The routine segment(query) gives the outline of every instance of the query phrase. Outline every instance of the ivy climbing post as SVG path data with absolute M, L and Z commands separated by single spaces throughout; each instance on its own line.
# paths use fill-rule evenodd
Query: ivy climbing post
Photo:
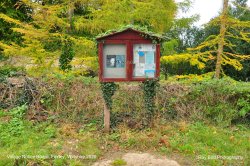
M 112 109 L 112 97 L 117 89 L 118 87 L 118 85 L 113 82 L 101 82 L 101 87 L 102 93 L 104 100 L 104 130 L 105 132 L 109 132 L 110 130 L 110 112 Z
M 144 125 L 147 125 L 152 124 L 152 120 L 155 113 L 155 102 L 154 100 L 156 95 L 157 89 L 159 86 L 159 79 L 151 79 L 144 81 L 141 85 L 142 91 L 143 89 L 144 97 L 144 105 L 146 110 L 145 121 L 143 122 L 147 123 Z

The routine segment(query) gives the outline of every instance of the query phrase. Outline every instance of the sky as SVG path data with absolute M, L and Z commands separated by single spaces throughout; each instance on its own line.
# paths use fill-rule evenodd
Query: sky
M 200 19 L 195 25 L 199 26 L 205 23 L 209 22 L 210 19 L 218 15 L 219 11 L 223 8 L 222 7 L 223 0 L 191 0 L 194 2 L 192 7 L 191 7 L 189 12 L 187 13 L 181 13 L 179 10 L 178 15 L 178 17 L 189 16 L 191 15 L 198 14 L 200 15 Z M 181 2 L 185 0 L 183 0 L 174 0 L 177 2 Z M 248 0 L 248 6 L 250 6 L 250 0 Z

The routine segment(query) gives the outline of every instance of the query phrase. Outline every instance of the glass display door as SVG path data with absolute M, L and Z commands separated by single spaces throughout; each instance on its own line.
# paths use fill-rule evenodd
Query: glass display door
M 154 44 L 134 44 L 133 47 L 133 78 L 154 78 L 156 73 L 156 45 Z
M 126 45 L 124 44 L 105 44 L 103 48 L 103 70 L 104 78 L 125 78 L 127 77 L 126 70 Z

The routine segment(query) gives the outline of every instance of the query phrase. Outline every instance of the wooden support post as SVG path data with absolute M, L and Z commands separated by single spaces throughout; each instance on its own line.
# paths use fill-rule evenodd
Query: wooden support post
M 106 105 L 106 103 L 104 103 L 104 132 L 109 133 L 110 129 L 110 110 Z

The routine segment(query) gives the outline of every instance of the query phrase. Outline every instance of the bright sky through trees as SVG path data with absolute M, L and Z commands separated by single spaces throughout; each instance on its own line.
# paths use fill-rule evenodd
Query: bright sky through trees
M 209 22 L 210 19 L 218 15 L 218 12 L 221 10 L 222 6 L 222 0 L 192 0 L 193 2 L 193 4 L 188 13 L 183 13 L 180 11 L 179 10 L 178 17 L 188 16 L 196 14 L 199 14 L 200 16 L 200 20 L 196 23 L 194 24 L 199 26 L 205 23 Z M 185 0 L 174 0 L 177 2 L 182 2 Z M 247 4 L 250 6 L 250 0 L 248 0 Z M 232 0 L 230 0 L 231 3 Z

